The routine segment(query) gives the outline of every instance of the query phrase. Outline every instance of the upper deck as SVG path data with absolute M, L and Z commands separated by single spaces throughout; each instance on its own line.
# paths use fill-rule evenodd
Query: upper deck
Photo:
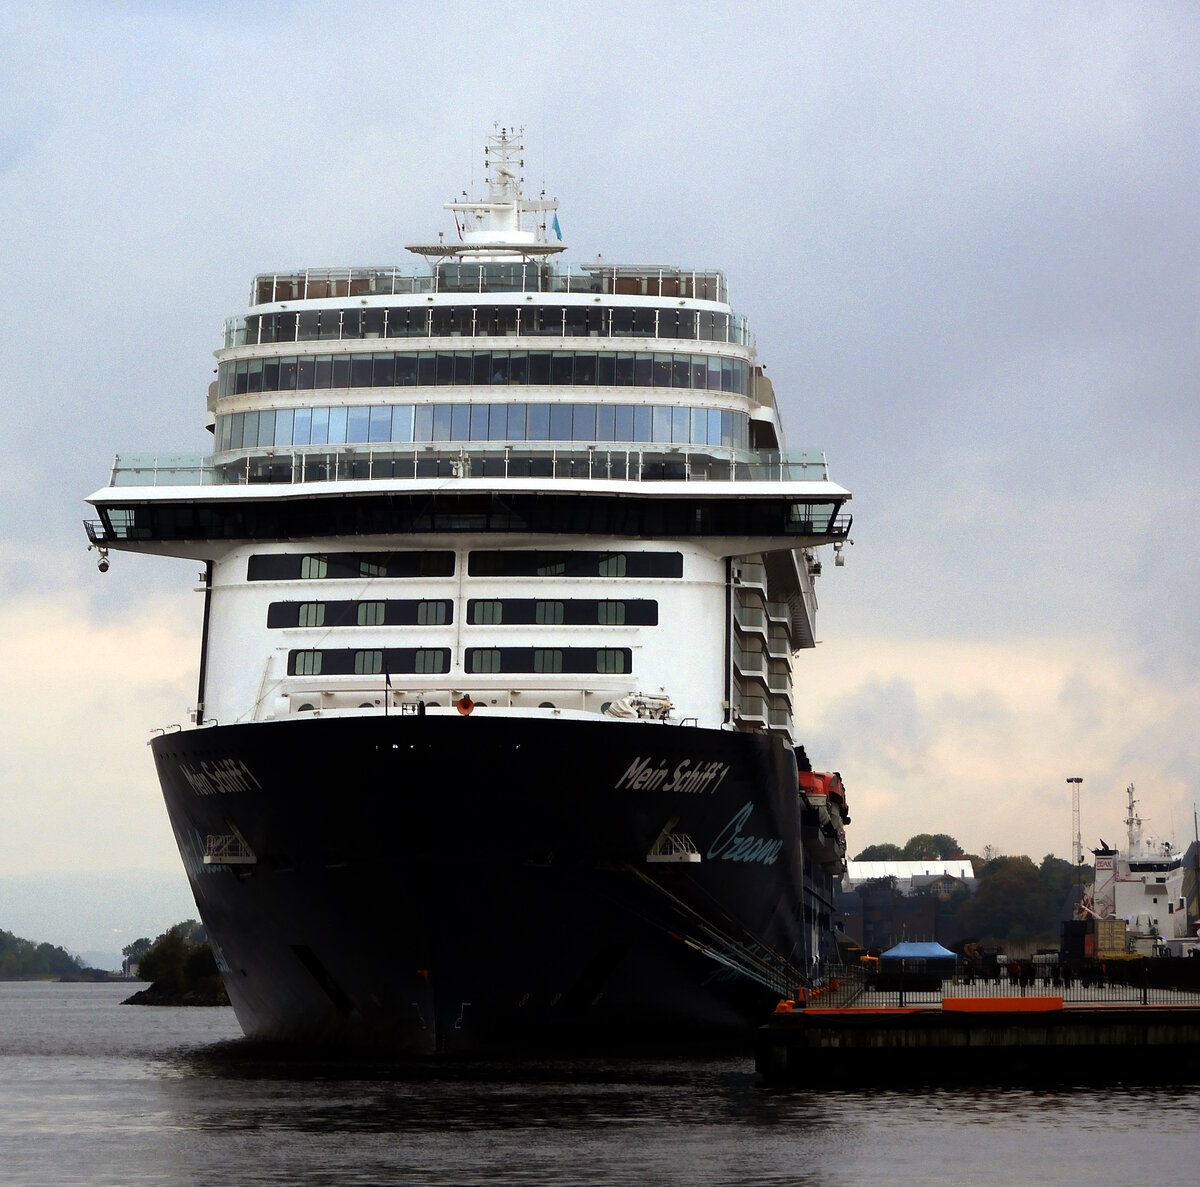
M 721 271 L 697 271 L 657 265 L 573 265 L 519 260 L 440 262 L 433 266 L 409 265 L 312 269 L 258 274 L 254 279 L 249 302 L 252 307 L 301 300 L 452 293 L 570 294 L 661 297 L 729 304 L 726 280 Z
M 435 241 L 408 245 L 408 250 L 428 261 L 425 265 L 310 269 L 263 273 L 253 279 L 247 317 L 230 320 L 226 328 L 225 349 L 262 342 L 262 321 L 281 313 L 296 314 L 298 304 L 312 308 L 360 305 L 369 309 L 388 302 L 398 305 L 453 303 L 486 294 L 501 306 L 563 297 L 565 305 L 594 301 L 610 306 L 669 301 L 676 307 L 725 315 L 719 332 L 684 335 L 745 343 L 744 327 L 735 325 L 731 333 L 726 280 L 722 272 L 642 264 L 608 264 L 600 256 L 591 264 L 569 265 L 550 258 L 565 250 L 557 214 L 557 200 L 544 195 L 528 199 L 522 189 L 520 144 L 514 130 L 506 128 L 487 138 L 487 195 L 445 203 L 444 209 L 453 212 L 456 236 L 439 233 Z M 304 322 L 282 328 L 273 322 L 269 342 L 343 336 Z M 395 336 L 396 325 L 387 330 L 377 318 L 369 319 L 360 336 Z M 400 336 L 436 332 L 436 326 L 405 318 Z M 597 328 L 589 324 L 581 331 L 591 335 Z M 571 332 L 564 321 L 563 336 Z
M 247 314 L 226 320 L 223 347 L 227 349 L 262 343 L 367 337 L 436 337 L 443 328 L 433 311 L 439 303 L 465 307 L 469 313 L 479 295 L 494 299 L 490 316 L 467 318 L 473 336 L 505 336 L 514 333 L 518 322 L 498 311 L 506 307 L 511 311 L 561 298 L 560 320 L 525 319 L 524 332 L 542 334 L 560 330 L 560 337 L 591 336 L 675 337 L 747 344 L 749 333 L 746 321 L 730 312 L 724 274 L 654 266 L 563 265 L 517 261 L 469 262 L 455 261 L 429 267 L 410 266 L 316 269 L 260 274 L 254 278 Z M 318 308 L 356 311 L 352 330 L 344 317 L 338 324 L 318 321 Z M 631 313 L 628 326 L 613 322 L 612 308 L 640 308 L 643 316 Z M 656 320 L 665 301 L 677 312 L 670 332 Z M 388 326 L 384 319 L 388 305 L 417 309 L 398 320 L 394 311 Z M 448 314 L 444 333 L 459 336 L 464 328 Z

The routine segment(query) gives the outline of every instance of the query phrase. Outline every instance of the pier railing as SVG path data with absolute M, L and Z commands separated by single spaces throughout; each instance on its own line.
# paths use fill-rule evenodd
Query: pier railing
M 1102 962 L 1080 969 L 1054 968 L 981 971 L 960 965 L 953 973 L 915 968 L 883 969 L 877 972 L 858 966 L 827 966 L 797 1003 L 818 1008 L 860 1009 L 938 1007 L 947 999 L 980 998 L 1062 997 L 1064 1006 L 1090 1004 L 1165 1006 L 1179 1005 L 1200 1006 L 1200 961 L 1178 959 L 1165 961 L 1128 961 Z

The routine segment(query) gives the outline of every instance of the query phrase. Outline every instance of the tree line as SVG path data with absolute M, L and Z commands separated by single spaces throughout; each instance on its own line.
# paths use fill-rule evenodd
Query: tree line
M 46 943 L 39 943 L 19 937 L 8 931 L 0 930 L 0 979 L 34 979 L 46 977 L 79 975 L 85 971 L 81 961 L 63 948 Z
M 868 846 L 854 860 L 970 860 L 976 880 L 974 891 L 964 886 L 953 891 L 939 906 L 939 916 L 945 920 L 954 919 L 957 934 L 983 942 L 1006 941 L 1025 943 L 1042 940 L 1058 943 L 1062 919 L 1070 918 L 1070 905 L 1076 885 L 1092 883 L 1093 872 L 1089 865 L 1076 870 L 1070 862 L 1047 853 L 1038 864 L 1026 855 L 1000 855 L 989 849 L 984 856 L 965 853 L 955 838 L 946 834 L 919 833 L 902 845 L 887 843 Z

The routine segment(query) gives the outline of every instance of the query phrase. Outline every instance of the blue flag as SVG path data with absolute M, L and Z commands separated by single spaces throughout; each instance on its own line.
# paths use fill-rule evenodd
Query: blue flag
M 563 237 L 557 214 L 555 212 L 552 224 L 552 228 L 554 231 L 558 240 L 561 241 Z

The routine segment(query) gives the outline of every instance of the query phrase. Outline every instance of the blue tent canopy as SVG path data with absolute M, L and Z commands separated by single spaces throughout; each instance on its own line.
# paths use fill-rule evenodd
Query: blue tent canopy
M 932 942 L 904 941 L 881 954 L 880 960 L 920 959 L 927 960 L 956 960 L 955 954 L 938 943 Z

